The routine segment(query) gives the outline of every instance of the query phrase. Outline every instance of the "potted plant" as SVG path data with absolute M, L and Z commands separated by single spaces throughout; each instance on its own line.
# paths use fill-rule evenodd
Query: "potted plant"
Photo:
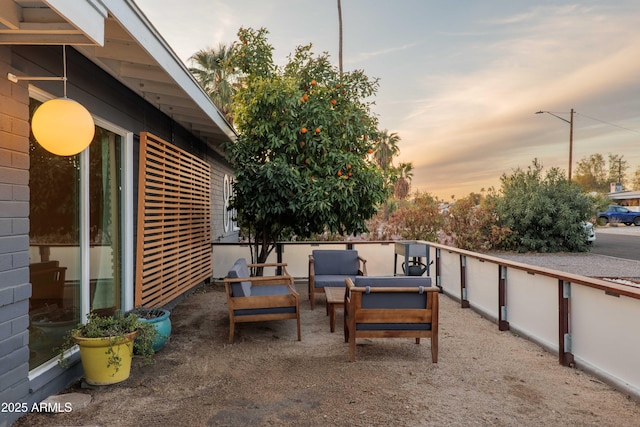
M 150 323 L 156 328 L 157 333 L 152 347 L 154 352 L 156 352 L 163 348 L 170 336 L 172 325 L 171 327 L 170 311 L 162 308 L 151 308 L 139 307 L 130 311 L 129 313 L 138 316 L 141 322 Z M 138 347 L 138 339 L 136 339 L 134 350 L 136 354 L 139 352 Z
M 129 377 L 133 352 L 133 341 L 137 338 L 138 342 L 137 346 L 140 354 L 144 357 L 146 362 L 151 362 L 153 353 L 153 343 L 157 333 L 153 325 L 140 321 L 139 317 L 133 314 L 123 315 L 120 311 L 111 316 L 99 316 L 93 312 L 88 315 L 86 324 L 80 324 L 69 332 L 60 352 L 60 361 L 64 365 L 66 361 L 65 352 L 77 344 L 80 349 L 80 357 L 87 383 L 94 385 L 104 385 L 117 383 L 125 380 Z

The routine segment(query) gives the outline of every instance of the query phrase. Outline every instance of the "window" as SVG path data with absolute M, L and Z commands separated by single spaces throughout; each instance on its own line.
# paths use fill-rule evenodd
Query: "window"
M 224 231 L 229 232 L 238 231 L 237 224 L 235 220 L 236 216 L 236 212 L 235 209 L 229 209 L 232 196 L 233 196 L 233 178 L 229 177 L 226 173 L 223 180 L 223 196 L 224 200 L 223 213 Z
M 96 125 L 96 133 L 89 149 L 75 156 L 63 157 L 46 152 L 31 136 L 30 145 L 30 279 L 32 285 L 32 297 L 30 301 L 30 370 L 53 358 L 66 333 L 84 317 L 82 300 L 88 295 L 90 309 L 107 315 L 123 307 L 123 271 L 122 192 L 123 136 Z M 40 103 L 32 98 L 30 108 L 32 114 Z

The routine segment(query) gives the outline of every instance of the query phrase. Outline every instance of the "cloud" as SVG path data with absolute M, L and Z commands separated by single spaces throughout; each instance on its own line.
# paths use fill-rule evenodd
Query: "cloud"
M 615 122 L 619 100 L 611 95 L 640 89 L 637 77 L 640 73 L 640 38 L 629 19 L 614 20 L 603 15 L 588 15 L 592 11 L 566 7 L 547 19 L 539 10 L 502 20 L 506 23 L 530 23 L 529 28 L 522 28 L 491 43 L 474 45 L 472 49 L 464 52 L 475 64 L 472 71 L 424 76 L 420 82 L 424 96 L 407 104 L 410 108 L 397 131 L 402 137 L 400 161 L 412 161 L 415 167 L 414 187 L 445 194 L 457 188 L 469 192 L 497 184 L 502 173 L 528 166 L 534 158 L 539 158 L 546 167 L 557 166 L 567 169 L 568 126 L 555 119 L 558 123 L 551 123 L 532 113 L 539 110 L 567 111 L 571 108 L 609 114 L 605 120 Z M 640 153 L 628 143 L 637 136 L 617 137 L 618 144 L 603 143 L 601 125 L 598 138 L 589 133 L 581 134 L 580 150 L 585 150 L 587 141 L 592 149 L 622 153 L 633 163 L 640 163 Z M 559 17 L 567 18 L 559 32 L 552 31 L 558 24 Z M 572 35 L 566 42 L 557 37 Z M 541 32 L 538 37 L 531 37 L 531 32 Z M 589 27 L 590 23 L 598 22 L 601 26 Z M 580 158 L 574 154 L 574 162 Z
M 363 52 L 359 53 L 354 57 L 345 62 L 349 64 L 360 64 L 372 58 L 380 56 L 384 56 L 393 53 L 410 49 L 415 47 L 418 43 L 411 43 L 398 46 L 390 47 L 369 52 Z

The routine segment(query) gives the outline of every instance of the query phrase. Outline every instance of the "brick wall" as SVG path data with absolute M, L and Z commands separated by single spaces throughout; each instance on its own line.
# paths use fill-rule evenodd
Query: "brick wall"
M 31 286 L 29 282 L 29 257 L 28 253 L 29 213 L 29 121 L 29 97 L 26 83 L 15 84 L 6 79 L 7 72 L 14 71 L 10 69 L 11 47 L 0 46 L 0 403 L 19 402 L 25 400 L 29 394 L 28 369 L 29 351 L 28 345 L 29 309 L 29 298 L 31 294 Z M 20 414 L 15 413 L 0 413 L 0 426 L 10 425 Z

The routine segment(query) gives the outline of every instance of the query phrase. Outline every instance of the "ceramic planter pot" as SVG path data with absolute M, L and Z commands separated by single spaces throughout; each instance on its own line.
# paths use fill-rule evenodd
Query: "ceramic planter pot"
M 130 375 L 132 356 L 133 358 L 133 345 L 137 332 L 132 332 L 121 337 L 91 338 L 87 338 L 75 335 L 73 338 L 80 348 L 80 356 L 85 376 L 86 382 L 93 385 L 103 385 L 114 384 L 126 380 Z M 115 366 L 109 362 L 110 357 L 114 357 L 109 353 L 110 347 L 113 351 L 113 355 L 118 357 L 120 360 L 119 366 Z
M 170 313 L 168 310 L 157 308 L 139 308 L 131 311 L 130 313 L 137 315 L 141 322 L 150 323 L 156 328 L 157 333 L 153 345 L 154 353 L 162 349 L 170 337 L 172 325 L 171 327 Z

